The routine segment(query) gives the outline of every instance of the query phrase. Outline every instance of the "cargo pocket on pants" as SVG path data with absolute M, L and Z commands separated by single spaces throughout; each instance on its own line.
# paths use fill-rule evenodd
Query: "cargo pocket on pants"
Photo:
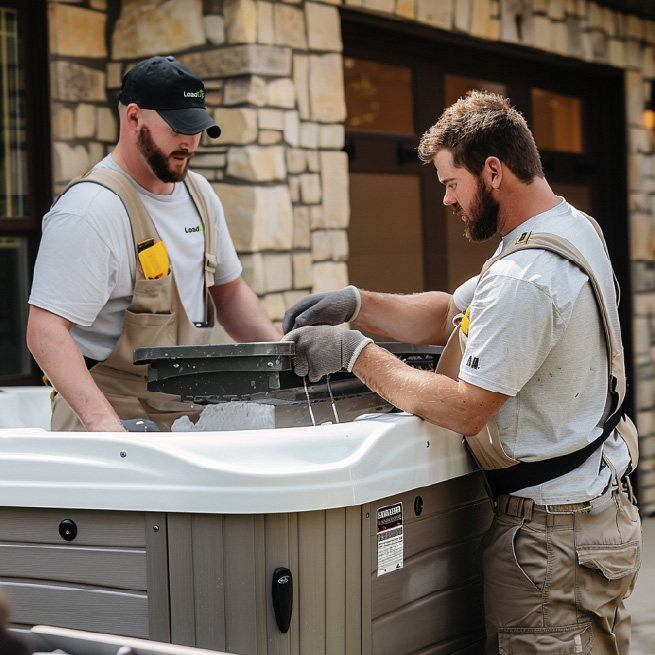
M 592 652 L 593 642 L 593 635 L 591 621 L 585 623 L 554 627 L 536 628 L 511 628 L 499 629 L 498 633 L 499 653 L 503 655 L 529 655 L 547 653 L 554 655 L 587 655 Z
M 633 541 L 629 543 L 613 545 L 608 544 L 598 545 L 580 545 L 575 547 L 580 565 L 590 569 L 597 569 L 607 580 L 617 580 L 638 571 L 641 563 L 641 549 L 639 541 Z

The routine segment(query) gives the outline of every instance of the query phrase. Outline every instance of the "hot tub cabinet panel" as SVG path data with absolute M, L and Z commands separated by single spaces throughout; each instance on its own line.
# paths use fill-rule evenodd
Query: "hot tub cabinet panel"
M 147 556 L 144 514 L 125 512 L 96 512 L 83 510 L 0 508 L 0 584 L 14 604 L 14 622 L 25 625 L 47 622 L 58 626 L 99 631 L 115 631 L 120 624 L 122 634 L 137 637 L 149 636 L 147 581 Z M 65 541 L 58 531 L 62 521 L 72 521 L 78 531 L 74 541 Z
M 0 511 L 0 583 L 15 603 L 14 624 L 24 627 L 39 623 L 133 636 L 241 654 L 274 655 L 300 653 L 400 655 L 431 647 L 430 653 L 453 653 L 482 639 L 482 619 L 475 557 L 480 538 L 489 523 L 490 513 L 480 474 L 476 473 L 358 506 L 319 511 L 258 515 L 183 514 L 103 512 L 7 508 Z M 403 568 L 378 576 L 376 509 L 400 503 L 404 510 Z M 277 627 L 270 590 L 274 569 L 287 566 L 293 575 L 293 612 L 289 631 L 284 635 Z M 76 524 L 79 535 L 69 544 L 59 535 L 58 526 L 66 518 Z
M 370 522 L 369 549 L 363 556 L 370 555 L 370 618 L 372 646 L 369 652 L 379 655 L 402 655 L 419 652 L 433 655 L 454 653 L 481 652 L 484 643 L 483 614 L 480 578 L 477 561 L 481 538 L 491 522 L 492 513 L 481 474 L 473 474 L 376 502 L 369 512 L 373 517 L 376 507 L 393 505 L 401 501 L 406 511 L 404 538 L 403 568 L 378 576 L 375 521 Z M 417 516 L 414 507 L 422 507 L 421 514 Z

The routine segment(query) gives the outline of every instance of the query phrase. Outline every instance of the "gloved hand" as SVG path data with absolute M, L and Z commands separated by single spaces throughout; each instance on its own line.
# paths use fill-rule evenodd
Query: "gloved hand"
M 356 330 L 346 330 L 331 326 L 308 326 L 295 329 L 284 336 L 281 340 L 295 342 L 295 354 L 292 359 L 294 372 L 301 377 L 308 375 L 311 382 L 317 382 L 324 376 L 345 369 L 350 372 L 363 348 L 373 341 Z
M 129 432 L 143 432 L 160 431 L 156 424 L 151 420 L 138 418 L 136 419 L 130 419 L 120 420 L 121 425 Z
M 286 334 L 294 328 L 311 325 L 339 325 L 355 319 L 359 313 L 361 304 L 361 298 L 358 289 L 352 285 L 340 290 L 310 294 L 295 304 L 284 313 L 283 330 Z

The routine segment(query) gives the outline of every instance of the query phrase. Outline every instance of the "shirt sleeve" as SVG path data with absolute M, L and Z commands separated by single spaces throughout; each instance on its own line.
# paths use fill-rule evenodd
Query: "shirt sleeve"
M 471 306 L 470 323 L 467 343 L 460 369 L 460 379 L 487 390 L 515 396 L 533 376 L 564 331 L 565 326 L 552 299 L 547 291 L 532 281 L 496 274 L 490 271 L 477 286 Z
M 35 265 L 33 281 L 29 303 L 52 312 L 78 325 L 90 326 L 106 303 L 116 284 L 119 266 L 116 254 L 93 225 L 100 206 L 105 217 L 113 212 L 125 212 L 124 208 L 118 196 L 95 185 L 80 185 L 72 188 L 61 198 L 44 218 L 43 234 Z M 78 188 L 91 186 L 96 188 Z
M 478 282 L 479 276 L 474 276 L 465 282 L 456 289 L 453 294 L 453 301 L 455 305 L 460 312 L 464 312 L 468 307 L 472 301 L 476 286 Z

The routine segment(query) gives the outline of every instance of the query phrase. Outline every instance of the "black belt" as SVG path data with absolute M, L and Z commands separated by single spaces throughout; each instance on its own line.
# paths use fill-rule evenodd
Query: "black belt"
M 501 495 L 508 495 L 520 489 L 538 485 L 561 476 L 582 465 L 608 437 L 618 424 L 622 415 L 621 411 L 616 411 L 606 422 L 602 434 L 582 449 L 568 454 L 544 460 L 532 462 L 520 462 L 516 465 L 507 468 L 488 470 L 484 471 L 492 496 L 495 500 Z
M 99 363 L 101 363 L 100 360 L 97 360 L 84 356 L 83 357 L 86 365 L 89 370 L 94 366 Z

